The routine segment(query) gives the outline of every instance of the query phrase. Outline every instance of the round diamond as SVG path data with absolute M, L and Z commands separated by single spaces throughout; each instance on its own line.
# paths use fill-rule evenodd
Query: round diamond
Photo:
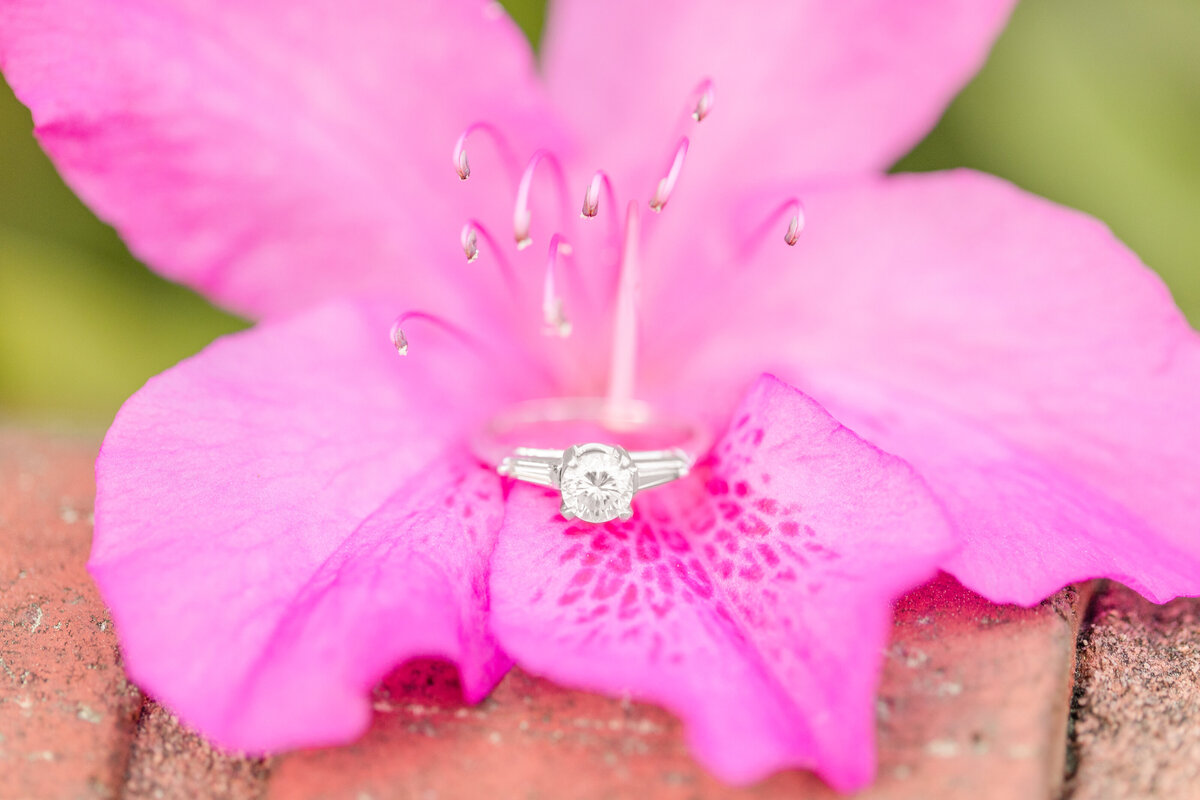
M 637 469 L 627 451 L 622 448 L 598 444 L 575 446 L 566 451 L 559 475 L 559 482 L 565 514 L 593 523 L 607 522 L 627 513 L 636 487 Z

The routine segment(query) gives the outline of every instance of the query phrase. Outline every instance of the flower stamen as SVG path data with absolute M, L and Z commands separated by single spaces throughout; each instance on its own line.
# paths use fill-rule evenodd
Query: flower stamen
M 627 211 L 624 244 L 621 261 L 613 326 L 613 340 L 608 391 L 606 399 L 606 416 L 616 420 L 627 418 L 629 409 L 633 407 L 636 372 L 637 338 L 637 298 L 639 282 L 638 252 L 640 229 L 637 203 L 630 202 Z
M 660 213 L 670 198 L 682 169 L 689 145 L 689 139 L 685 136 L 680 138 L 675 150 L 671 165 L 665 176 L 659 182 L 653 197 L 650 201 L 649 206 L 655 213 Z
M 478 257 L 479 253 L 476 226 L 470 221 L 464 224 L 460 234 L 460 240 L 468 263 L 473 263 Z
M 601 194 L 606 194 L 606 201 L 612 209 L 612 213 L 608 214 L 609 224 L 608 234 L 614 242 L 620 238 L 620 219 L 614 214 L 618 208 L 616 195 L 610 178 L 604 170 L 597 170 L 590 182 L 585 195 L 581 213 L 581 217 L 585 219 L 595 218 L 599 214 Z
M 570 244 L 559 234 L 554 234 L 551 239 L 543 283 L 543 298 L 542 302 L 544 326 L 543 331 L 546 335 L 565 338 L 571 335 L 572 324 L 565 315 L 563 300 L 557 289 L 558 279 L 556 274 L 559 269 L 559 256 L 569 256 L 572 251 Z
M 479 344 L 474 338 L 459 327 L 434 314 L 422 311 L 408 311 L 399 315 L 392 324 L 390 331 L 390 340 L 398 355 L 407 356 L 409 349 L 409 342 L 404 329 L 411 322 L 417 320 L 432 324 L 471 346 L 475 349 L 479 349 Z
M 467 262 L 472 263 L 478 259 L 480 253 L 479 238 L 482 238 L 499 264 L 506 283 L 515 291 L 518 285 L 517 274 L 512 264 L 487 229 L 477 219 L 469 219 L 463 226 L 459 236 Z
M 582 207 L 581 218 L 595 218 L 599 211 L 602 189 L 607 196 L 607 202 L 616 208 L 616 200 L 614 190 L 610 178 L 604 170 L 597 170 L 592 178 L 586 191 Z
M 777 218 L 784 215 L 788 215 L 788 225 L 784 235 L 784 241 L 789 246 L 795 246 L 806 223 L 804 205 L 796 198 L 790 198 L 781 205 L 775 212 L 773 217 Z M 767 224 L 773 224 L 773 221 Z
M 701 122 L 710 114 L 714 101 L 714 94 L 713 83 L 710 79 L 706 78 L 699 83 L 693 93 L 694 102 L 691 116 L 694 121 Z
M 524 249 L 533 242 L 530 235 L 531 213 L 529 206 L 529 197 L 537 167 L 544 162 L 548 164 L 554 173 L 560 197 L 561 207 L 566 208 L 569 204 L 569 193 L 567 189 L 565 174 L 560 162 L 552 153 L 544 149 L 539 149 L 533 154 L 521 176 L 518 188 L 513 220 L 514 224 L 514 236 L 518 249 Z
M 802 202 L 797 198 L 793 197 L 786 200 L 772 211 L 766 218 L 755 230 L 746 245 L 745 250 L 753 250 L 764 240 L 770 228 L 774 226 L 783 218 L 787 218 L 787 226 L 783 238 L 785 243 L 789 246 L 795 246 L 806 224 L 805 208 Z
M 416 310 L 401 313 L 391 325 L 389 336 L 392 346 L 399 356 L 409 356 L 410 345 L 407 333 L 413 323 L 426 324 L 448 335 L 467 351 L 488 367 L 495 367 L 498 362 L 498 354 L 488 343 L 492 338 L 473 335 L 464 328 L 432 313 Z M 519 369 L 504 371 L 500 379 L 511 378 L 516 385 L 528 388 L 530 380 L 552 384 L 557 378 L 548 368 L 546 362 L 522 351 L 520 359 L 522 363 Z
M 466 148 L 467 139 L 477 131 L 486 133 L 492 140 L 512 174 L 516 175 L 518 162 L 514 151 L 506 138 L 496 127 L 489 123 L 480 121 L 468 126 L 460 135 L 455 144 L 452 157 L 455 170 L 460 179 L 464 181 L 470 177 L 471 170 Z
M 789 219 L 789 223 L 784 235 L 784 241 L 789 246 L 795 246 L 802 231 L 805 221 L 802 208 L 798 203 L 796 209 Z

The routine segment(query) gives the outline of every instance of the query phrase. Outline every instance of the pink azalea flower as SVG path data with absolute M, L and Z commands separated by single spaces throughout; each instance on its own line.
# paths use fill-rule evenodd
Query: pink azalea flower
M 119 413 L 99 456 L 93 573 L 117 621 L 131 678 L 220 745 L 257 751 L 348 741 L 368 726 L 370 687 L 405 658 L 438 655 L 459 665 L 468 701 L 482 698 L 513 663 L 566 684 L 653 700 L 684 718 L 696 756 L 726 780 L 749 781 L 786 766 L 812 767 L 841 790 L 863 786 L 873 773 L 873 696 L 894 599 L 943 569 L 994 601 L 1033 604 L 1073 580 L 1113 576 L 1157 601 L 1200 591 L 1200 344 L 1159 281 L 1098 223 L 974 172 L 885 177 L 879 171 L 918 139 L 980 62 L 1011 0 L 664 2 L 558 0 L 553 6 L 540 76 L 524 38 L 495 5 L 465 0 L 261 2 L 4 0 L 0 4 L 0 67 L 34 114 L 39 138 L 72 186 L 155 268 L 260 321 L 150 381 Z M 528 397 L 606 394 L 705 419 L 719 443 L 690 477 L 640 498 L 634 520 L 594 527 L 567 523 L 546 490 L 506 483 L 472 457 L 465 442 L 500 407 Z M 386 335 L 392 316 L 406 307 L 411 356 L 399 360 Z

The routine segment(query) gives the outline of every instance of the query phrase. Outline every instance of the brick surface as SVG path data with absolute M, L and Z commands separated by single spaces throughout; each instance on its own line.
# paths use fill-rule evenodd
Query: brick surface
M 1071 782 L 1072 800 L 1200 800 L 1200 599 L 1182 599 L 1163 606 L 1154 606 L 1121 586 L 1110 586 L 1097 600 L 1090 625 L 1081 642 L 1074 726 L 1074 775 Z
M 215 750 L 197 735 L 183 727 L 175 717 L 155 702 L 147 700 L 138 721 L 122 797 L 126 800 L 168 800 L 210 797 L 225 800 L 255 800 L 265 795 L 269 762 L 224 754 Z
M 486 797 L 558 798 L 728 798 L 835 797 L 809 774 L 798 772 L 779 774 L 756 786 L 734 790 L 712 781 L 687 755 L 678 722 L 660 709 L 566 690 L 519 672 L 511 673 L 486 702 L 472 709 L 460 705 L 453 670 L 433 663 L 402 669 L 376 693 L 377 720 L 369 734 L 354 746 L 280 756 L 270 779 L 270 797 L 280 800 L 300 798 L 433 798 L 452 800 Z M 1073 589 L 1032 610 L 994 607 L 944 578 L 902 601 L 879 702 L 881 768 L 878 784 L 864 796 L 880 798 L 1050 798 L 1059 794 L 1080 598 Z
M 0 430 L 0 597 L 10 621 L 3 630 L 0 716 L 0 798 L 113 797 L 152 798 L 440 798 L 723 798 L 832 797 L 820 782 L 804 772 L 781 773 L 754 787 L 731 789 L 715 783 L 688 757 L 678 722 L 658 708 L 571 691 L 515 670 L 479 707 L 463 707 L 452 668 L 428 661 L 402 667 L 376 691 L 376 721 L 364 739 L 349 747 L 285 754 L 265 763 L 217 754 L 151 701 L 144 701 L 122 678 L 110 623 L 84 571 L 90 531 L 92 441 L 56 439 Z M 880 779 L 865 796 L 877 798 L 1036 798 L 1055 796 L 1060 789 L 1080 596 L 1070 590 L 1035 609 L 996 608 L 943 578 L 900 602 L 879 700 Z
M 134 717 L 142 699 L 123 678 L 111 623 L 84 568 L 89 549 L 95 439 L 54 438 L 0 429 L 0 797 L 10 800 L 116 796 L 122 784 Z

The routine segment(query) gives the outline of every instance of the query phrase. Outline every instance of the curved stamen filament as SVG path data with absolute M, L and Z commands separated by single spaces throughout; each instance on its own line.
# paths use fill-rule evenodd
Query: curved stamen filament
M 438 316 L 424 311 L 412 310 L 400 314 L 392 324 L 390 331 L 391 344 L 399 355 L 408 356 L 410 346 L 407 334 L 413 323 L 426 324 L 450 336 L 487 367 L 494 368 L 499 362 L 496 351 L 487 343 L 494 338 L 479 338 L 461 327 Z M 531 379 L 552 386 L 557 376 L 551 372 L 545 362 L 522 351 L 520 369 L 503 371 L 496 376 L 496 380 L 503 381 L 512 377 L 515 384 L 527 387 Z
M 563 300 L 557 289 L 558 284 L 559 256 L 567 256 L 571 254 L 571 246 L 560 234 L 554 234 L 551 239 L 543 283 L 543 304 L 544 334 L 564 338 L 569 336 L 572 330 L 572 325 L 565 315 Z
M 669 200 L 674 189 L 682 169 L 689 145 L 689 139 L 685 136 L 680 139 L 676 147 L 674 156 L 670 167 L 665 177 L 660 180 L 653 197 L 649 204 L 651 209 L 656 212 L 660 212 Z
M 492 124 L 485 122 L 476 122 L 466 128 L 456 141 L 452 155 L 455 170 L 461 180 L 466 181 L 470 176 L 471 170 L 466 148 L 467 139 L 477 131 L 485 133 L 491 138 L 512 173 L 516 175 L 518 162 L 513 150 L 504 135 Z
M 514 211 L 514 235 L 518 249 L 523 249 L 533 243 L 530 236 L 531 214 L 529 207 L 529 197 L 537 167 L 543 162 L 547 163 L 554 173 L 556 182 L 560 196 L 561 208 L 565 208 L 570 204 L 565 175 L 560 162 L 551 152 L 540 148 L 533 154 L 520 179 Z
M 714 101 L 714 91 L 712 79 L 705 78 L 697 86 L 693 92 L 694 101 L 691 114 L 693 121 L 702 122 L 711 112 Z
M 482 350 L 481 344 L 472 336 L 459 327 L 433 314 L 422 311 L 408 311 L 399 315 L 392 324 L 390 331 L 390 340 L 399 355 L 408 356 L 409 344 L 405 329 L 413 321 L 423 321 L 443 330 L 478 351 Z
M 637 299 L 639 280 L 638 252 L 640 229 L 637 203 L 630 202 L 627 211 L 624 244 L 622 255 L 613 323 L 613 340 L 608 391 L 606 399 L 606 415 L 616 421 L 627 417 L 627 411 L 633 406 L 636 371 L 637 341 Z
M 516 290 L 518 284 L 517 275 L 511 263 L 490 233 L 478 220 L 468 219 L 461 229 L 460 240 L 468 263 L 472 263 L 478 259 L 480 252 L 478 240 L 482 238 L 499 264 L 505 280 L 511 289 Z

